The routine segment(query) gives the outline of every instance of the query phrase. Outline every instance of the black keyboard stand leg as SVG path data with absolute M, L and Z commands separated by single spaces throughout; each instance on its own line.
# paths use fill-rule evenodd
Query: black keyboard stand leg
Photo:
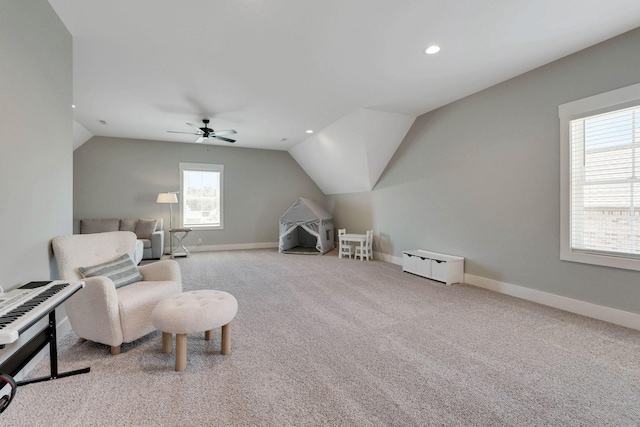
M 90 367 L 62 373 L 58 373 L 57 341 L 56 325 L 55 310 L 52 310 L 49 314 L 49 323 L 47 327 L 47 341 L 44 345 L 49 344 L 50 367 L 50 375 L 48 376 L 35 378 L 16 382 L 17 386 L 57 379 L 84 373 L 90 372 Z M 41 349 L 40 347 L 32 356 L 33 358 Z

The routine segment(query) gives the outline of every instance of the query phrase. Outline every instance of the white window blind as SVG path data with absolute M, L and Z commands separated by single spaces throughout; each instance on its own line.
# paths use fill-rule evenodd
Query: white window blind
M 571 223 L 570 242 L 572 251 L 592 254 L 625 257 L 640 259 L 640 104 L 632 107 L 576 119 L 570 121 L 570 219 Z

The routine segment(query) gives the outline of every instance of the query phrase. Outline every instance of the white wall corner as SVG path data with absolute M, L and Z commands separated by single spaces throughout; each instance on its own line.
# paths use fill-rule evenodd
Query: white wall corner
M 416 120 L 416 116 L 365 109 L 361 109 L 363 118 L 362 123 L 363 141 L 367 158 L 370 188 L 372 190 L 399 146 L 402 142 L 411 127 Z
M 325 194 L 341 194 L 371 191 L 416 118 L 412 116 L 358 108 L 290 149 L 289 153 Z
M 74 120 L 73 121 L 73 128 L 72 132 L 73 138 L 73 149 L 74 151 L 87 141 L 94 136 L 91 132 Z

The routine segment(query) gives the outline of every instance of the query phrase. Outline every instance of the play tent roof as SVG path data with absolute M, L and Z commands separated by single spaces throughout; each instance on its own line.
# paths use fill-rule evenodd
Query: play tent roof
M 317 219 L 324 220 L 332 219 L 332 216 L 325 209 L 312 199 L 303 198 L 299 198 L 285 213 L 281 218 L 280 221 L 284 221 L 292 223 L 303 223 Z

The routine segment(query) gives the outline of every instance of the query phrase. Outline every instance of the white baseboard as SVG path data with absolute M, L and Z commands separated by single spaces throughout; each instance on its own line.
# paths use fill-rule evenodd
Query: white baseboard
M 486 278 L 465 273 L 464 278 L 465 283 L 504 294 L 512 296 L 573 313 L 593 318 L 633 329 L 640 330 L 640 315 L 635 313 L 625 311 L 582 301 L 513 284 L 506 283 Z M 402 258 L 380 253 L 375 253 L 376 258 L 402 266 Z
M 387 262 L 398 265 L 402 265 L 403 261 L 402 257 L 395 257 L 391 255 L 378 252 L 374 252 L 374 259 L 378 259 Z
M 279 248 L 279 242 L 266 242 L 264 243 L 257 243 L 235 244 L 215 245 L 199 246 L 187 247 L 188 250 L 194 252 L 222 251 L 231 250 L 243 250 L 260 249 Z
M 537 303 L 615 324 L 633 329 L 640 330 L 640 315 L 625 311 L 582 301 L 512 284 L 506 283 L 469 274 L 465 274 L 465 283 Z
M 201 245 L 193 246 L 187 246 L 187 250 L 190 252 L 206 252 L 215 251 L 238 250 L 263 249 L 278 248 L 279 242 L 266 242 L 264 243 L 256 243 L 236 244 L 214 245 L 209 245 L 205 246 Z M 170 248 L 165 248 L 165 253 L 170 255 Z

